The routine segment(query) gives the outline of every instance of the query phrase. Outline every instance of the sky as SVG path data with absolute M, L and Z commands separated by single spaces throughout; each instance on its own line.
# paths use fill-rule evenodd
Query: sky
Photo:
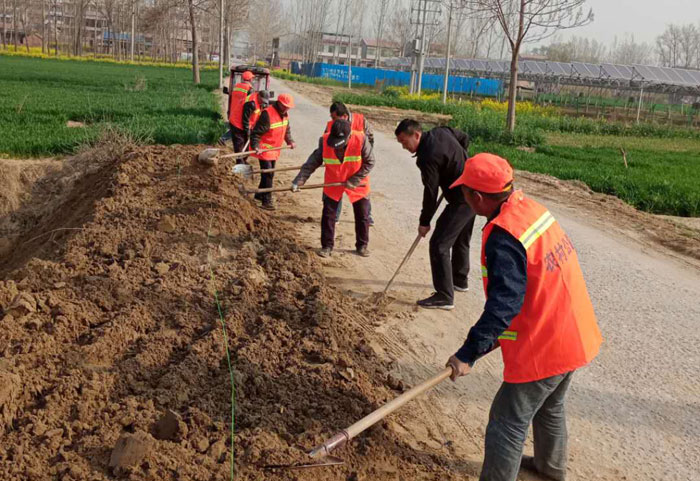
M 560 37 L 565 38 L 572 35 L 594 38 L 606 44 L 610 45 L 616 35 L 620 36 L 626 33 L 632 33 L 637 42 L 654 43 L 657 36 L 663 33 L 667 24 L 673 23 L 680 24 L 693 23 L 700 27 L 700 0 L 589 0 L 585 3 L 593 10 L 595 19 L 591 25 L 567 31 Z

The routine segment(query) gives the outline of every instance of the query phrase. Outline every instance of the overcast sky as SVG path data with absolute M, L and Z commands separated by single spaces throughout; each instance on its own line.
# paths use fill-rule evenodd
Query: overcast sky
M 591 25 L 567 31 L 562 37 L 573 35 L 595 38 L 607 44 L 611 44 L 615 36 L 627 33 L 633 33 L 636 41 L 654 43 L 656 37 L 663 32 L 667 24 L 671 23 L 682 24 L 693 23 L 700 26 L 700 0 L 587 0 L 588 8 L 593 8 L 595 19 Z

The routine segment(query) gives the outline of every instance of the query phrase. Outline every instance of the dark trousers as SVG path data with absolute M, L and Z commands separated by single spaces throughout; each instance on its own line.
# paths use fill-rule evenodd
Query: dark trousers
M 246 131 L 237 128 L 231 125 L 231 131 L 232 137 L 233 149 L 235 153 L 243 152 L 247 142 L 248 142 L 248 136 Z M 244 163 L 248 157 L 236 159 L 236 163 L 239 164 Z
M 535 467 L 540 473 L 555 479 L 564 479 L 566 472 L 567 450 L 567 432 L 565 416 L 565 397 L 574 371 L 567 373 L 528 383 L 503 383 L 495 397 L 491 409 L 485 437 L 485 454 L 480 481 L 514 481 L 518 473 L 524 445 L 530 424 L 533 425 Z
M 475 214 L 467 204 L 448 204 L 437 221 L 433 235 L 431 236 L 429 250 L 433 282 L 436 292 L 446 300 L 453 301 L 454 295 L 454 285 L 467 286 L 467 279 L 470 268 L 469 251 L 469 245 L 474 224 Z
M 328 248 L 332 249 L 334 246 L 335 228 L 336 214 L 339 202 L 332 199 L 324 194 L 323 197 L 323 208 L 321 226 L 321 244 L 323 248 Z M 369 221 L 370 199 L 367 197 L 358 200 L 352 204 L 354 213 L 355 220 L 356 248 L 367 247 L 369 240 Z
M 273 186 L 274 173 L 264 173 L 260 175 L 260 179 L 258 188 L 269 188 Z M 261 194 L 255 194 L 255 198 L 262 201 L 264 203 L 268 203 L 272 201 L 272 193 L 263 193 Z M 260 169 L 270 169 L 275 167 L 275 161 L 263 160 L 259 159 Z
M 344 199 L 340 198 L 342 199 L 338 202 L 338 206 L 336 212 L 336 221 L 340 218 L 342 211 L 342 200 Z M 371 208 L 371 204 L 370 202 L 369 214 L 368 214 L 371 221 L 372 217 Z

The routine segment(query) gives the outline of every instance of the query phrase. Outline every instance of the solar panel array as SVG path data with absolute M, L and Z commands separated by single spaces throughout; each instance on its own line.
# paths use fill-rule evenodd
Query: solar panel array
M 613 86 L 640 86 L 686 90 L 700 94 L 700 71 L 674 68 L 638 65 L 622 65 L 606 63 L 596 64 L 577 62 L 568 63 L 547 61 L 523 60 L 519 62 L 519 74 L 525 80 L 549 80 L 559 79 L 578 83 L 607 84 Z M 455 59 L 450 59 L 450 68 L 452 72 L 486 77 L 507 75 L 510 70 L 510 62 L 501 60 Z M 392 58 L 386 62 L 389 68 L 407 69 L 411 67 L 412 59 L 408 57 Z M 445 58 L 427 57 L 424 62 L 426 70 L 445 70 Z

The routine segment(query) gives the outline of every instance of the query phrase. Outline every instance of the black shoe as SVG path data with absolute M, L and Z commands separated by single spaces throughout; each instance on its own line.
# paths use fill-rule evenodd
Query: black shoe
M 529 472 L 536 474 L 545 479 L 553 481 L 565 481 L 565 475 L 551 475 L 540 472 L 536 467 L 534 457 L 530 456 L 523 455 L 521 459 L 520 468 Z
M 328 258 L 331 257 L 332 253 L 332 249 L 331 248 L 323 247 L 325 248 L 321 248 L 317 253 L 320 257 L 324 258 Z
M 460 292 L 468 292 L 469 290 L 469 289 L 468 285 L 461 286 L 456 284 L 453 287 L 455 291 Z
M 370 254 L 366 246 L 362 246 L 364 247 L 357 248 L 356 251 L 357 255 L 361 256 L 362 257 L 368 257 L 371 255 Z
M 455 307 L 453 302 L 446 300 L 441 296 L 434 292 L 431 296 L 425 299 L 417 301 L 417 305 L 423 308 L 430 309 L 436 309 L 451 310 Z
M 276 208 L 273 202 L 271 201 L 266 201 L 268 202 L 263 201 L 261 207 L 262 209 L 270 211 L 274 211 Z
M 375 225 L 374 220 L 370 215 L 369 220 L 369 226 L 373 226 Z

